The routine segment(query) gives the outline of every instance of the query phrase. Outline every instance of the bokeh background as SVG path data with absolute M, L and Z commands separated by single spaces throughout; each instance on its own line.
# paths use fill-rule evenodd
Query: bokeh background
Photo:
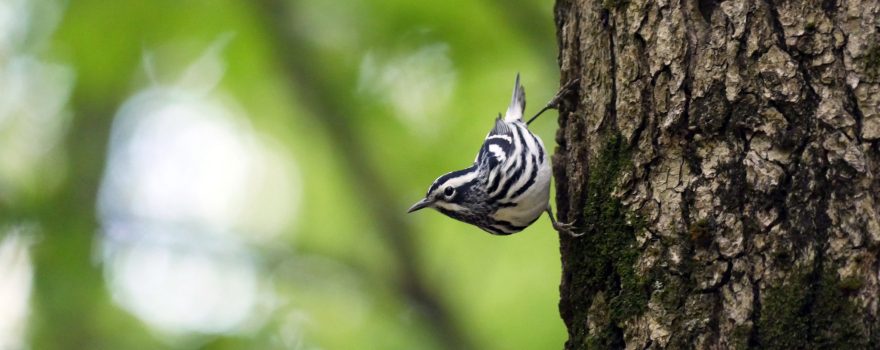
M 268 0 L 128 0 L 0 0 L 0 349 L 445 349 L 548 349 L 561 347 L 566 335 L 557 309 L 560 269 L 557 237 L 545 216 L 521 234 L 499 238 L 431 211 L 404 214 L 438 175 L 469 165 L 497 113 L 506 109 L 515 73 L 521 73 L 530 103 L 526 114 L 536 112 L 554 93 L 558 83 L 552 1 Z M 552 112 L 531 127 L 552 148 L 557 123 Z

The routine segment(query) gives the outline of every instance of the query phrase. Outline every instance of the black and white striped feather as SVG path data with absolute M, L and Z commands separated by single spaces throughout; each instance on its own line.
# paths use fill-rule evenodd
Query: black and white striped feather
M 446 174 L 434 181 L 423 200 L 414 207 L 429 206 L 452 218 L 475 225 L 493 234 L 506 235 L 521 231 L 535 221 L 548 208 L 549 198 L 550 168 L 541 139 L 529 131 L 522 119 L 526 102 L 524 90 L 517 76 L 511 101 L 503 118 L 499 115 L 483 143 L 471 167 Z

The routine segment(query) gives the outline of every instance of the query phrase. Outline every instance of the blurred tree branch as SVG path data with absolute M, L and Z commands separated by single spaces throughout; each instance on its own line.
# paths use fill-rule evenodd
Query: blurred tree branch
M 34 295 L 35 305 L 29 337 L 34 349 L 79 348 L 127 348 L 135 344 L 148 347 L 156 345 L 146 332 L 131 332 L 140 327 L 140 323 L 125 312 L 110 303 L 100 266 L 93 261 L 95 236 L 99 229 L 95 204 L 104 164 L 111 123 L 115 109 L 123 98 L 123 88 L 116 94 L 108 94 L 99 100 L 90 99 L 80 91 L 74 94 L 71 103 L 74 114 L 64 146 L 68 153 L 68 177 L 58 192 L 35 208 L 34 215 L 40 224 L 38 243 L 34 247 Z M 113 318 L 115 322 L 105 322 L 103 318 Z
M 392 192 L 364 153 L 366 147 L 345 116 L 353 114 L 348 107 L 338 101 L 338 91 L 329 79 L 321 74 L 325 69 L 316 59 L 318 51 L 288 26 L 290 19 L 288 5 L 282 0 L 264 0 L 259 2 L 264 17 L 269 20 L 267 32 L 291 89 L 298 95 L 298 99 L 325 130 L 342 157 L 365 209 L 374 219 L 387 244 L 392 248 L 394 262 L 400 272 L 396 282 L 400 291 L 427 321 L 444 348 L 457 349 L 473 349 L 466 335 L 455 323 L 448 309 L 422 276 L 418 264 L 417 250 L 411 238 L 416 232 L 402 217 L 405 207 L 399 204 Z

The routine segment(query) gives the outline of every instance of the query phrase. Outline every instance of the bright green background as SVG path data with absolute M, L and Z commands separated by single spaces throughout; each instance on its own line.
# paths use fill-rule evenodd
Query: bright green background
M 549 349 L 561 347 L 566 334 L 557 309 L 560 270 L 557 236 L 545 216 L 521 234 L 498 238 L 429 210 L 406 216 L 405 211 L 438 175 L 470 164 L 496 114 L 506 109 L 515 73 L 520 72 L 530 101 L 527 113 L 533 113 L 553 95 L 558 84 L 552 1 L 498 1 L 308 0 L 286 2 L 283 11 L 268 10 L 260 1 L 199 0 L 124 1 L 82 0 L 62 2 L 24 1 L 30 9 L 30 32 L 0 62 L 8 66 L 10 55 L 30 55 L 44 62 L 66 66 L 73 74 L 70 98 L 65 101 L 70 116 L 51 155 L 28 166 L 26 179 L 0 186 L 0 218 L 5 227 L 29 226 L 34 239 L 30 247 L 34 276 L 25 341 L 33 349 L 272 348 L 292 347 L 281 338 L 294 337 L 302 349 L 440 349 L 448 343 L 398 289 L 401 267 L 384 227 L 368 206 L 380 206 L 406 224 L 403 232 L 414 243 L 411 255 L 418 272 L 470 344 L 479 349 Z M 170 333 L 154 329 L 117 305 L 111 295 L 98 249 L 102 231 L 96 205 L 113 117 L 128 98 L 157 83 L 173 83 L 182 71 L 223 36 L 231 38 L 217 55 L 226 68 L 213 92 L 235 102 L 259 136 L 271 140 L 297 170 L 299 199 L 291 224 L 270 240 L 245 243 L 261 260 L 259 279 L 284 301 L 272 309 L 259 329 L 221 334 Z M 386 97 L 385 86 L 371 87 L 363 72 L 371 66 L 401 68 L 398 78 L 419 81 L 405 63 L 419 67 L 419 50 L 442 57 L 440 67 L 450 86 L 419 116 L 404 116 Z M 361 180 L 316 106 L 338 112 L 354 136 L 348 140 L 379 180 L 391 204 L 367 199 Z M 552 112 L 531 126 L 552 151 L 556 125 Z M 289 69 L 307 70 L 313 80 L 294 82 Z M 144 58 L 155 58 L 155 82 L 144 73 Z M 293 335 L 286 325 L 292 314 L 305 319 Z M 13 130 L 0 124 L 0 147 Z M 279 17 L 289 32 L 279 33 Z

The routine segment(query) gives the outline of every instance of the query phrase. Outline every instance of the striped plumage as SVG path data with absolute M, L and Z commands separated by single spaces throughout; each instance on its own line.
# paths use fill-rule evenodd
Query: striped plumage
M 424 198 L 410 208 L 410 212 L 427 207 L 431 207 L 450 217 L 476 226 L 494 235 L 507 235 L 521 231 L 538 219 L 543 212 L 548 212 L 556 229 L 568 229 L 555 222 L 549 208 L 549 190 L 551 174 L 548 155 L 540 138 L 532 133 L 522 119 L 526 103 L 524 90 L 517 75 L 511 102 L 503 118 L 499 115 L 481 147 L 473 164 L 468 168 L 448 173 L 434 181 Z M 559 95 L 547 106 L 554 107 Z

